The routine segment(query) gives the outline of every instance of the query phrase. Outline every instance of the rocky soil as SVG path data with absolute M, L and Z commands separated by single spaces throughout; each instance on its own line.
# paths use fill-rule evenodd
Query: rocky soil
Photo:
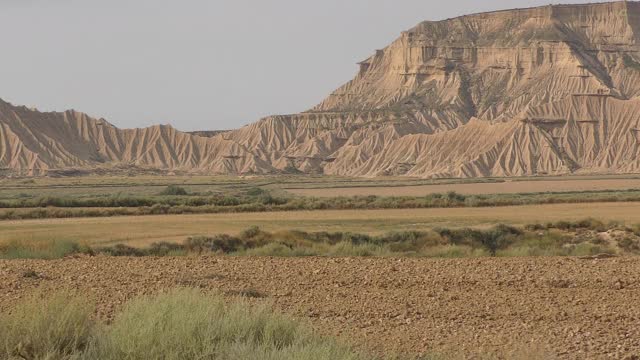
M 447 260 L 348 258 L 228 258 L 212 257 L 166 258 L 133 258 L 83 257 L 52 261 L 16 260 L 0 262 L 0 309 L 5 311 L 39 286 L 47 291 L 67 287 L 95 297 L 99 303 L 98 317 L 108 320 L 126 300 L 137 294 L 155 292 L 176 286 L 201 287 L 233 296 L 244 294 L 252 297 L 252 301 L 270 301 L 280 310 L 309 320 L 321 333 L 338 336 L 362 349 L 383 353 L 399 351 L 411 354 L 456 353 L 470 355 L 500 354 L 503 358 L 522 357 L 577 359 L 633 358 L 640 355 L 640 258 L 585 259 L 569 258 L 471 259 Z

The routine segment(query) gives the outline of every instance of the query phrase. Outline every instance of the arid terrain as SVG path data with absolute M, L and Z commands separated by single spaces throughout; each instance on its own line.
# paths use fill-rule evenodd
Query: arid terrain
M 198 287 L 231 295 L 248 293 L 259 301 L 273 302 L 277 309 L 307 319 L 323 333 L 335 335 L 368 351 L 392 353 L 396 351 L 412 354 L 463 354 L 467 356 L 497 354 L 503 358 L 540 359 L 624 359 L 628 356 L 640 354 L 640 309 L 634 303 L 640 296 L 640 261 L 636 258 L 593 259 L 561 258 L 423 260 L 415 259 L 315 258 L 227 258 L 207 257 L 185 258 L 131 258 L 85 257 L 52 261 L 0 260 L 0 308 L 6 309 L 38 287 L 51 290 L 68 287 L 97 298 L 99 304 L 98 317 L 108 319 L 128 298 L 141 293 L 150 293 L 176 286 Z M 25 276 L 28 270 L 37 275 Z
M 306 351 L 321 360 L 340 350 L 336 360 L 517 359 L 640 359 L 640 29 L 640 1 L 619 1 L 580 5 L 558 5 L 475 14 L 446 20 L 421 22 L 359 64 L 359 74 L 313 108 L 300 114 L 271 116 L 236 130 L 182 132 L 169 125 L 127 130 L 77 111 L 45 112 L 0 101 L 0 359 L 67 359 L 122 358 L 130 351 L 139 351 L 133 360 L 146 358 L 144 340 L 164 339 L 150 333 L 167 330 L 165 339 L 177 339 L 198 358 L 259 358 L 255 349 L 296 360 Z M 323 337 L 291 336 L 300 319 L 309 322 Z M 189 287 L 159 300 L 138 297 Z M 252 313 L 262 304 L 272 304 L 277 313 Z M 126 302 L 140 301 L 141 318 Z M 85 299 L 95 299 L 98 307 L 82 306 Z M 211 331 L 198 337 L 188 328 Z M 65 305 L 68 294 L 76 308 Z

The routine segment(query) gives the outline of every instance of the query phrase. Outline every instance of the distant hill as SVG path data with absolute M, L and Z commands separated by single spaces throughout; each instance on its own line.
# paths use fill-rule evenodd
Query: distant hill
M 185 172 L 235 174 L 293 172 L 355 176 L 404 175 L 422 177 L 467 177 L 586 173 L 628 173 L 640 170 L 640 2 L 616 2 L 582 5 L 557 5 L 477 14 L 441 21 L 422 23 L 403 33 L 396 41 L 360 63 L 360 73 L 311 110 L 295 115 L 272 116 L 234 131 L 183 133 L 165 125 L 141 129 L 118 129 L 107 122 L 73 111 L 46 114 L 0 101 L 0 168 L 6 173 L 41 175 L 52 169 L 78 168 L 89 169 L 123 165 Z

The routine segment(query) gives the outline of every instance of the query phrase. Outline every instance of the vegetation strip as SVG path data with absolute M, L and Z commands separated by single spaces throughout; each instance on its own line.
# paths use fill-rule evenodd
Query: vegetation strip
M 11 199 L 0 200 L 0 220 L 13 220 L 51 218 L 95 217 L 182 214 L 202 214 L 323 210 L 394 209 L 489 207 L 569 203 L 624 202 L 640 202 L 640 190 L 545 193 L 478 195 L 464 195 L 453 192 L 442 194 L 436 193 L 421 197 L 395 197 L 361 196 L 328 198 L 276 196 L 269 191 L 261 188 L 250 188 L 237 194 L 229 195 L 211 195 L 189 194 L 187 190 L 178 186 L 169 186 L 157 195 L 145 197 L 119 196 L 69 197 L 46 197 Z
M 257 227 L 252 227 L 235 236 L 225 234 L 190 237 L 181 243 L 159 242 L 142 249 L 121 244 L 105 247 L 92 247 L 68 241 L 13 241 L 0 246 L 0 259 L 30 258 L 35 259 L 54 259 L 76 254 L 138 257 L 147 256 L 220 255 L 243 256 L 272 256 L 281 257 L 314 256 L 356 257 L 365 256 L 424 257 L 450 258 L 492 256 L 589 256 L 605 254 L 614 255 L 640 255 L 640 225 L 630 227 L 614 222 L 606 223 L 593 219 L 572 222 L 562 221 L 544 224 L 531 224 L 521 228 L 505 225 L 498 225 L 490 229 L 476 229 L 468 228 L 458 229 L 438 228 L 431 231 L 416 231 L 396 232 L 375 236 L 360 233 L 338 232 L 316 232 L 292 231 L 266 232 Z

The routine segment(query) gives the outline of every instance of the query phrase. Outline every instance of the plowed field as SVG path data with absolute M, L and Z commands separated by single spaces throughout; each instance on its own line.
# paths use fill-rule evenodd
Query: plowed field
M 640 258 L 618 258 L 603 260 L 568 258 L 462 259 L 450 260 L 350 258 L 228 258 L 206 257 L 180 258 L 130 258 L 89 257 L 52 261 L 17 260 L 0 262 L 0 308 L 6 310 L 39 286 L 47 290 L 69 287 L 95 297 L 99 303 L 99 317 L 107 319 L 129 298 L 140 293 L 150 293 L 176 286 L 200 287 L 229 294 L 248 293 L 259 297 L 252 301 L 272 301 L 277 309 L 309 320 L 321 333 L 338 336 L 363 350 L 387 353 L 398 351 L 411 354 L 440 354 L 454 352 L 470 355 L 500 353 L 503 357 L 542 358 L 582 359 L 621 358 L 640 354 Z M 23 276 L 26 270 L 33 270 L 38 276 Z

